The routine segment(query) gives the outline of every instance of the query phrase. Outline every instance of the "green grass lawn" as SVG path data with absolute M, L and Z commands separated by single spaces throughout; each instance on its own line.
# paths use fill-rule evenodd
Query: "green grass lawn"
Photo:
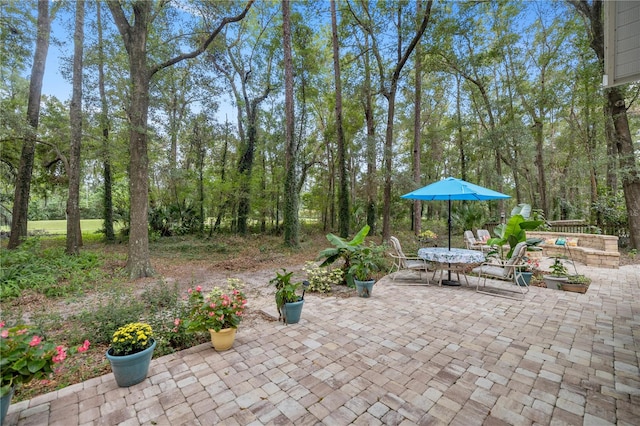
M 44 231 L 49 234 L 66 235 L 67 229 L 67 220 L 48 220 L 46 221 L 28 221 L 27 227 L 28 231 Z M 81 221 L 81 230 L 83 234 L 89 234 L 94 233 L 102 228 L 103 220 L 101 219 L 86 219 Z M 9 231 L 10 229 L 7 225 L 0 228 L 4 231 Z

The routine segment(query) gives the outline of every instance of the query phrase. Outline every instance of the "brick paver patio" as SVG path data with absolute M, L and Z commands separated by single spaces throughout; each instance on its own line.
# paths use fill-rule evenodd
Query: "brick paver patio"
M 532 287 L 523 302 L 478 293 L 466 287 L 406 286 L 409 281 L 387 277 L 375 285 L 372 298 L 324 298 L 307 294 L 300 324 L 287 326 L 264 322 L 254 328 L 240 327 L 233 349 L 217 354 L 208 343 L 153 360 L 147 380 L 130 388 L 119 388 L 110 374 L 12 405 L 6 420 L 8 425 L 239 425 L 282 424 L 369 425 L 383 424 L 524 425 L 538 424 L 599 425 L 640 425 L 640 264 L 616 269 L 579 268 L 594 280 L 586 295 Z

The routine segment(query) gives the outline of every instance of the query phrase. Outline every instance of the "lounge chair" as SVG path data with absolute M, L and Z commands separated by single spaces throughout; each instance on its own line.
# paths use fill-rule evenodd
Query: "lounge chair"
M 422 281 L 422 272 L 429 273 L 429 265 L 426 260 L 416 256 L 407 256 L 403 251 L 399 240 L 395 237 L 391 235 L 390 240 L 393 250 L 394 251 L 388 254 L 392 257 L 394 262 L 389 272 L 398 271 L 406 269 L 420 272 L 420 278 Z M 395 273 L 391 279 L 395 281 L 396 274 Z M 429 284 L 429 279 L 427 273 L 427 284 Z
M 476 239 L 472 231 L 468 230 L 463 232 L 465 244 L 467 249 L 474 250 L 479 250 L 483 252 L 487 252 L 490 251 L 491 247 Z
M 489 287 L 498 291 L 506 291 L 512 293 L 520 293 L 523 297 L 529 290 L 528 285 L 519 285 L 516 281 L 516 276 L 522 268 L 526 266 L 524 259 L 527 250 L 527 246 L 526 242 L 521 242 L 516 245 L 510 258 L 506 261 L 500 261 L 486 262 L 471 271 L 479 275 L 476 286 L 476 291 L 482 293 L 506 297 L 512 297 L 495 291 L 490 292 L 486 290 L 486 286 L 487 278 L 497 279 L 510 282 L 516 289 L 504 287 Z M 481 290 L 479 283 L 483 281 Z
M 484 229 L 479 229 L 477 230 L 477 234 L 478 238 L 477 241 L 484 244 L 491 238 L 491 236 L 488 230 Z

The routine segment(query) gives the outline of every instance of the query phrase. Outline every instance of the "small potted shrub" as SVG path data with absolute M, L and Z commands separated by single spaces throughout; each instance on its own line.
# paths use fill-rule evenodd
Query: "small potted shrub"
M 580 274 L 575 274 L 573 275 L 568 275 L 566 282 L 562 283 L 562 289 L 566 291 L 582 293 L 585 294 L 591 282 L 590 278 L 584 275 Z
M 293 272 L 287 272 L 286 269 L 282 269 L 282 273 L 276 271 L 276 276 L 270 280 L 270 284 L 274 285 L 276 289 L 275 295 L 276 305 L 279 315 L 279 320 L 286 324 L 294 324 L 299 322 L 304 302 L 304 292 L 309 285 L 309 281 L 295 282 L 291 282 Z M 305 286 L 301 297 L 296 294 L 300 285 Z
M 353 257 L 349 271 L 349 273 L 353 276 L 357 292 L 360 297 L 370 297 L 375 281 L 373 274 L 379 270 L 379 263 L 380 261 L 377 248 L 373 246 L 369 247 L 364 247 Z
M 146 378 L 156 344 L 150 324 L 140 322 L 136 322 L 127 324 L 117 329 L 114 333 L 111 342 L 111 346 L 107 351 L 106 356 L 110 363 L 118 386 L 123 387 L 131 386 L 141 382 Z
M 242 320 L 247 303 L 247 299 L 242 290 L 242 283 L 239 279 L 229 278 L 226 290 L 215 286 L 210 293 L 203 295 L 201 286 L 188 290 L 189 296 L 189 316 L 186 321 L 186 331 L 191 332 L 210 332 L 212 345 L 218 352 L 230 349 L 234 343 L 237 328 Z
M 555 290 L 560 290 L 562 289 L 561 285 L 568 280 L 568 271 L 566 267 L 563 263 L 560 258 L 556 257 L 553 263 L 550 268 L 551 272 L 543 277 L 547 288 L 551 288 Z

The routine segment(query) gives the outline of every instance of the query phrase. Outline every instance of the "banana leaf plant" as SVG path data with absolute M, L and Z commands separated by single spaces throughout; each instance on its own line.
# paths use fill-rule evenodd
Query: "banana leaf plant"
M 344 283 L 350 287 L 355 287 L 354 276 L 353 271 L 351 271 L 351 261 L 363 251 L 368 248 L 364 244 L 365 239 L 370 230 L 369 225 L 365 225 L 350 241 L 330 233 L 326 237 L 333 246 L 325 249 L 320 252 L 318 258 L 324 260 L 320 267 L 325 267 L 330 265 L 340 259 L 344 261 L 342 268 L 344 273 L 343 277 Z
M 528 204 L 520 204 L 511 211 L 511 216 L 506 223 L 496 226 L 494 233 L 498 237 L 490 238 L 487 242 L 488 245 L 497 247 L 503 255 L 502 247 L 508 243 L 510 249 L 506 255 L 501 258 L 510 258 L 516 245 L 521 242 L 527 242 L 528 249 L 535 246 L 540 243 L 543 239 L 535 238 L 527 239 L 526 235 L 526 231 L 535 230 L 546 222 L 543 220 L 535 220 L 531 219 L 531 206 Z

